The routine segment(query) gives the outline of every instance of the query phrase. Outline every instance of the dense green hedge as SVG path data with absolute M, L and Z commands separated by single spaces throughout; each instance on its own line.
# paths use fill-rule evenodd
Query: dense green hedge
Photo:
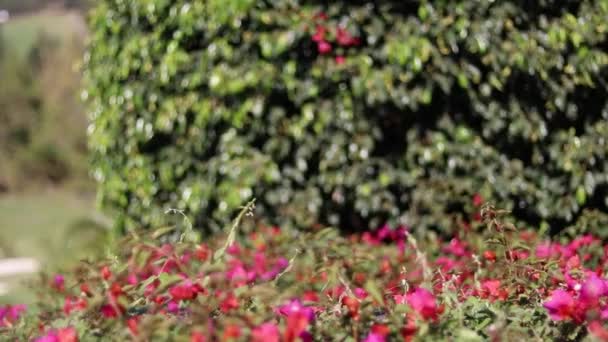
M 266 217 L 289 218 L 302 227 L 320 222 L 355 229 L 377 224 L 391 216 L 413 226 L 448 228 L 453 218 L 471 209 L 474 192 L 513 210 L 517 218 L 529 223 L 570 224 L 587 208 L 608 209 L 608 114 L 607 95 L 608 1 L 340 1 L 326 7 L 323 2 L 230 0 L 137 0 L 102 0 L 92 13 L 90 50 L 85 59 L 91 113 L 90 144 L 94 153 L 94 174 L 100 184 L 100 199 L 105 206 L 125 212 L 123 225 L 160 223 L 167 208 L 185 209 L 199 226 L 218 228 L 229 212 L 253 196 Z

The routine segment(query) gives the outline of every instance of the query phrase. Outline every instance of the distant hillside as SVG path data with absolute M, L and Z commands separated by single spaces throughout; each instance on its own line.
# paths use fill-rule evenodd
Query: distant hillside
M 91 0 L 3 0 L 0 4 L 0 10 L 8 10 L 13 15 L 42 10 L 50 8 L 55 8 L 74 9 L 85 10 L 91 4 Z
M 10 16 L 10 20 L 0 26 L 0 74 L 2 78 L 0 85 L 0 168 L 0 193 L 18 191 L 40 184 L 87 183 L 86 142 L 86 116 L 79 98 L 81 75 L 77 67 L 84 50 L 86 31 L 83 15 L 75 10 L 62 10 L 56 8 Z

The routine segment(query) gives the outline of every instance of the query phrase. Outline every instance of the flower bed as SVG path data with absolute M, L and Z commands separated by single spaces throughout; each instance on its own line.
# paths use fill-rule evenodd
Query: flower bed
M 589 335 L 606 340 L 608 333 L 603 323 L 608 317 L 608 283 L 604 276 L 608 247 L 591 235 L 549 240 L 536 232 L 517 228 L 501 219 L 502 212 L 485 205 L 475 221 L 462 225 L 459 236 L 443 238 L 433 233 L 416 233 L 404 227 L 381 227 L 375 231 L 344 237 L 331 228 L 308 233 L 265 227 L 248 232 L 238 232 L 237 223 L 228 234 L 201 242 L 191 230 L 181 235 L 170 229 L 134 233 L 124 239 L 107 259 L 84 263 L 70 273 L 44 278 L 38 311 L 21 318 L 23 308 L 0 310 L 2 334 L 20 340 L 55 341 L 87 340 L 97 337 L 114 340 L 180 340 L 201 341 L 224 340 L 276 341 L 315 340 L 365 341 L 406 340 L 522 340 L 526 338 L 549 340 L 577 340 Z

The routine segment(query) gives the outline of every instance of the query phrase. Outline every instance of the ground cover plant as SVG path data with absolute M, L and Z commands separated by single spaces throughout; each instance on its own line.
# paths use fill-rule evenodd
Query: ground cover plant
M 396 339 L 410 341 L 513 341 L 517 340 L 550 341 L 607 340 L 608 330 L 604 322 L 608 317 L 608 279 L 604 278 L 608 247 L 593 235 L 570 232 L 554 239 L 547 238 L 536 231 L 514 226 L 503 219 L 504 212 L 488 205 L 478 208 L 471 221 L 461 226 L 459 234 L 447 239 L 431 233 L 416 233 L 407 227 L 382 227 L 368 232 L 342 236 L 333 228 L 304 233 L 277 227 L 262 226 L 249 231 L 240 231 L 239 221 L 245 219 L 254 207 L 250 202 L 227 232 L 202 242 L 187 220 L 183 226 L 133 232 L 118 243 L 108 258 L 86 262 L 71 272 L 44 277 L 38 285 L 40 304 L 29 313 L 23 306 L 4 306 L 0 311 L 0 331 L 10 339 L 44 341 L 135 340 L 213 341 L 218 340 L 280 341 L 317 340 L 377 342 Z
M 219 230 L 241 203 L 255 196 L 262 216 L 280 226 L 295 225 L 305 229 L 315 224 L 332 225 L 351 231 L 377 227 L 387 220 L 417 228 L 447 229 L 452 219 L 465 214 L 473 192 L 479 192 L 533 227 L 546 223 L 554 230 L 576 223 L 585 210 L 608 211 L 607 123 L 608 3 L 602 0 L 568 1 L 336 1 L 330 2 L 284 0 L 274 1 L 232 0 L 152 0 L 140 1 L 100 0 L 91 16 L 91 43 L 84 63 L 91 116 L 90 140 L 101 203 L 117 212 L 118 223 L 124 227 L 159 226 L 168 207 L 188 210 L 197 226 Z

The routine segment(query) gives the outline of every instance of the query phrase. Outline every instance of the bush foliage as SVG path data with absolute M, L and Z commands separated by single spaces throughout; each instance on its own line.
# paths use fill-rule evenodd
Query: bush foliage
M 122 226 L 157 225 L 168 208 L 184 209 L 196 216 L 195 223 L 215 229 L 244 201 L 255 196 L 265 217 L 287 218 L 300 227 L 318 223 L 359 230 L 390 219 L 416 227 L 446 228 L 465 212 L 475 191 L 512 211 L 518 219 L 534 225 L 546 222 L 553 227 L 574 223 L 585 209 L 608 210 L 608 165 L 606 139 L 608 135 L 607 66 L 608 2 L 598 0 L 558 2 L 554 1 L 434 1 L 332 2 L 225 0 L 153 0 L 139 1 L 107 0 L 99 2 L 91 17 L 92 38 L 85 62 L 91 112 L 90 141 L 102 204 L 124 212 Z
M 38 284 L 40 304 L 24 315 L 24 306 L 0 307 L 0 333 L 9 340 L 68 342 L 102 340 L 165 341 L 360 341 L 371 342 L 396 341 L 605 341 L 608 337 L 606 322 L 608 281 L 605 277 L 608 246 L 591 235 L 578 235 L 570 239 L 560 238 L 552 241 L 531 230 L 519 231 L 500 217 L 501 212 L 488 205 L 480 210 L 483 221 L 459 227 L 460 235 L 443 240 L 431 231 L 409 232 L 402 227 L 391 229 L 386 226 L 376 230 L 344 237 L 332 228 L 303 233 L 268 226 L 236 234 L 232 231 L 199 242 L 200 234 L 189 230 L 149 230 L 130 235 L 114 246 L 106 259 L 88 261 L 72 272 L 45 277 Z

